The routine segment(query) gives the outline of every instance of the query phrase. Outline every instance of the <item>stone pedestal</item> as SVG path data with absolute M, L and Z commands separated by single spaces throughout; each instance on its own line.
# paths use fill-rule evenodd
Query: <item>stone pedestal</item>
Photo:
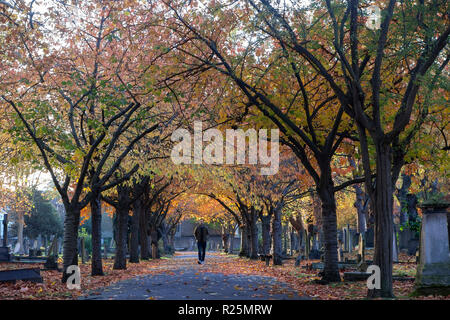
M 450 258 L 446 208 L 437 208 L 424 208 L 421 233 L 420 246 L 420 257 L 416 279 L 416 294 L 450 294 Z
M 6 262 L 4 261 L 10 261 L 11 259 L 11 257 L 9 247 L 0 247 L 0 261 Z

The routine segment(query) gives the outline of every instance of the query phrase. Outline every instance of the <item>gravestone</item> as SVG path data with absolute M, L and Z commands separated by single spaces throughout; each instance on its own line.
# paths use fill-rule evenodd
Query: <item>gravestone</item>
M 344 251 L 348 251 L 349 250 L 348 247 L 348 232 L 347 228 L 344 227 L 342 230 L 343 239 Z
M 343 231 L 341 230 L 337 230 L 337 239 L 339 243 L 339 240 L 342 244 L 343 240 Z
M 342 248 L 338 248 L 338 262 L 343 262 L 344 260 L 344 256 Z
M 350 253 L 352 253 L 353 249 L 353 238 L 351 230 L 349 225 L 347 225 L 347 242 L 348 240 L 347 247 L 347 251 Z
M 10 261 L 11 259 L 10 250 L 9 252 L 9 247 L 0 247 L 0 261 L 5 262 Z
M 29 268 L 27 269 L 16 269 L 10 270 L 0 271 L 0 282 L 15 282 L 16 280 L 29 281 L 41 283 L 44 281 L 40 275 L 40 269 L 38 268 Z
M 405 249 L 409 249 L 409 241 L 414 239 L 418 240 L 418 238 L 416 236 L 416 232 L 411 230 L 407 227 L 404 227 L 403 230 L 402 230 L 398 232 L 399 238 L 399 250 Z
M 56 236 L 55 236 L 49 248 L 48 252 L 48 256 L 44 265 L 45 268 L 49 270 L 59 270 L 57 262 L 58 258 L 58 247 L 57 249 L 58 244 L 58 240 Z
M 369 227 L 371 228 L 367 228 L 367 230 L 365 234 L 366 246 L 366 248 L 373 248 L 374 246 L 374 231 L 373 227 Z
M 2 219 L 3 225 L 3 239 L 2 247 L 7 247 L 8 245 L 8 215 L 9 214 L 5 213 L 3 215 L 3 221 Z M 9 251 L 8 252 L 9 254 Z
M 419 264 L 417 269 L 416 284 L 416 293 L 421 294 L 450 294 L 450 258 L 446 207 L 424 207 L 420 240 L 420 247 Z
M 312 249 L 309 254 L 308 258 L 311 259 L 319 259 L 321 258 L 321 254 L 319 250 L 317 249 Z
M 357 272 L 344 272 L 344 281 L 352 282 L 355 281 L 366 281 L 371 275 L 371 273 L 359 271 L 355 271 Z
M 11 259 L 10 250 L 8 246 L 8 214 L 4 213 L 6 214 L 3 214 L 3 246 L 0 247 L 0 261 L 10 261 Z

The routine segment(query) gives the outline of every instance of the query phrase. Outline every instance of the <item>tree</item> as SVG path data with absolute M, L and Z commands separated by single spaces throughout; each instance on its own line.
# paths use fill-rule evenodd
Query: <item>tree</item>
M 316 3 L 304 10 L 265 0 L 256 1 L 248 0 L 249 5 L 261 16 L 266 29 L 265 33 L 279 42 L 279 46 L 302 57 L 313 73 L 312 77 L 318 76 L 330 88 L 329 98 L 334 97 L 340 106 L 335 118 L 340 120 L 343 111 L 354 120 L 358 130 L 358 137 L 365 175 L 365 186 L 371 201 L 375 218 L 375 263 L 381 267 L 381 290 L 370 290 L 370 296 L 392 297 L 392 247 L 393 223 L 392 219 L 393 185 L 397 179 L 404 162 L 406 147 L 417 132 L 428 112 L 427 108 L 420 109 L 415 102 L 421 89 L 434 91 L 436 82 L 432 78 L 439 78 L 448 62 L 448 55 L 442 53 L 447 44 L 450 31 L 446 2 L 403 2 L 398 5 L 396 0 L 377 3 L 383 7 L 380 31 L 367 30 L 361 26 L 362 18 L 359 12 L 367 5 L 357 0 Z M 338 279 L 335 261 L 335 234 L 333 234 L 335 215 L 327 213 L 335 211 L 334 201 L 330 201 L 332 193 L 328 162 L 316 157 L 324 180 L 318 182 L 318 192 L 322 201 L 325 231 L 330 256 L 325 255 L 325 274 L 328 274 L 327 260 L 333 260 L 329 278 Z M 255 98 L 262 99 L 262 93 L 239 77 L 232 65 L 226 61 L 226 55 L 220 51 L 219 42 L 199 31 L 178 14 L 179 20 L 200 39 L 220 59 L 220 64 L 212 64 L 235 79 Z M 337 132 L 338 125 L 333 125 L 324 145 L 329 147 L 338 135 L 338 141 L 349 133 Z M 310 20 L 300 14 L 290 15 L 296 8 L 298 13 L 311 10 L 312 23 L 303 23 L 302 19 Z M 371 165 L 372 159 L 376 169 L 376 181 L 373 185 Z M 309 144 L 310 136 L 302 140 L 314 151 L 316 146 Z M 320 181 L 304 162 L 305 166 L 315 179 Z M 268 107 L 275 112 L 269 100 L 265 100 Z M 334 153 L 324 152 L 324 160 Z M 207 55 L 197 57 L 205 62 Z M 371 142 L 374 148 L 373 153 L 369 152 Z M 321 30 L 319 37 L 313 31 Z M 415 113 L 415 123 L 410 123 L 413 117 Z M 330 69 L 330 62 L 336 67 Z
M 323 274 L 323 281 L 340 281 L 337 260 L 336 208 L 335 193 L 344 186 L 334 186 L 331 163 L 332 157 L 352 128 L 352 121 L 348 121 L 343 107 L 335 103 L 339 98 L 333 90 L 333 85 L 318 79 L 317 73 L 307 67 L 310 57 L 302 52 L 297 52 L 285 38 L 284 24 L 276 21 L 284 15 L 278 14 L 268 1 L 259 1 L 260 5 L 253 1 L 239 2 L 212 2 L 204 14 L 200 14 L 194 4 L 186 11 L 183 2 L 171 2 L 165 1 L 166 5 L 172 10 L 177 21 L 173 27 L 183 39 L 191 37 L 191 41 L 182 49 L 186 54 L 185 63 L 189 65 L 195 62 L 209 67 L 233 81 L 233 86 L 241 92 L 244 99 L 238 106 L 242 108 L 239 113 L 245 117 L 253 106 L 267 119 L 280 130 L 283 135 L 280 141 L 291 148 L 313 179 L 321 201 L 325 242 L 325 266 Z M 304 23 L 307 17 L 304 12 L 298 12 L 298 23 L 301 28 L 313 30 L 311 38 L 317 43 L 321 41 L 322 29 L 314 23 Z M 338 75 L 335 62 L 336 55 L 319 47 L 322 57 L 327 57 L 326 65 L 319 65 L 327 74 Z M 244 34 L 236 30 L 245 30 Z M 312 41 L 307 37 L 306 43 Z
M 21 17 L 14 20 L 13 14 L 6 16 L 19 38 L 16 48 L 10 50 L 20 50 L 20 58 L 13 63 L 1 65 L 10 72 L 4 80 L 5 85 L 2 89 L 2 100 L 16 113 L 14 133 L 29 144 L 34 144 L 40 152 L 34 157 L 40 160 L 49 173 L 66 209 L 64 244 L 64 270 L 70 265 L 77 264 L 77 233 L 81 209 L 90 204 L 93 217 L 93 254 L 92 275 L 102 275 L 100 248 L 100 213 L 99 198 L 101 193 L 127 180 L 138 168 L 137 164 L 118 180 L 114 180 L 114 175 L 124 159 L 132 150 L 137 142 L 172 118 L 173 114 L 160 108 L 157 112 L 154 107 L 159 104 L 151 86 L 153 82 L 143 75 L 142 64 L 145 59 L 147 68 L 153 65 L 146 59 L 158 59 L 160 53 L 136 47 L 137 40 L 145 35 L 126 29 L 132 26 L 131 20 L 139 16 L 129 15 L 128 9 L 117 3 L 111 3 L 107 6 L 90 2 L 79 2 L 74 6 L 57 2 L 47 13 L 47 24 L 54 22 L 54 30 L 46 29 L 43 22 Z M 65 40 L 62 46 L 54 47 L 53 40 L 55 35 Z M 79 19 L 73 22 L 73 14 Z M 64 271 L 63 281 L 68 278 Z M 97 13 L 93 19 L 92 12 Z M 139 58 L 134 54 L 140 52 Z M 147 83 L 137 82 L 138 79 Z
M 63 226 L 59 216 L 50 201 L 46 199 L 42 191 L 33 188 L 30 199 L 33 204 L 30 214 L 25 216 L 24 222 L 25 222 L 24 234 L 31 239 L 35 239 L 39 236 L 48 237 L 53 236 L 60 237 L 63 233 Z

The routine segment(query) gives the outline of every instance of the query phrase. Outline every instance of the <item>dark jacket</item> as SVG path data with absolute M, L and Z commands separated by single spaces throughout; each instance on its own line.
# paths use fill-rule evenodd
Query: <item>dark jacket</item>
M 200 225 L 196 227 L 194 231 L 194 235 L 197 241 L 204 242 L 206 242 L 208 239 L 208 235 L 209 235 L 207 227 L 203 225 Z

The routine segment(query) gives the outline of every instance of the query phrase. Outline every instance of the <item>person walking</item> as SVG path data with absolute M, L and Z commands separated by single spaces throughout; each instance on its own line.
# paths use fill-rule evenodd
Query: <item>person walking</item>
M 204 221 L 200 219 L 200 224 L 196 227 L 194 231 L 194 235 L 197 241 L 198 251 L 198 255 L 199 259 L 198 260 L 198 264 L 203 264 L 205 259 L 206 248 L 206 244 L 208 239 L 208 235 L 209 235 L 207 227 L 204 225 Z

